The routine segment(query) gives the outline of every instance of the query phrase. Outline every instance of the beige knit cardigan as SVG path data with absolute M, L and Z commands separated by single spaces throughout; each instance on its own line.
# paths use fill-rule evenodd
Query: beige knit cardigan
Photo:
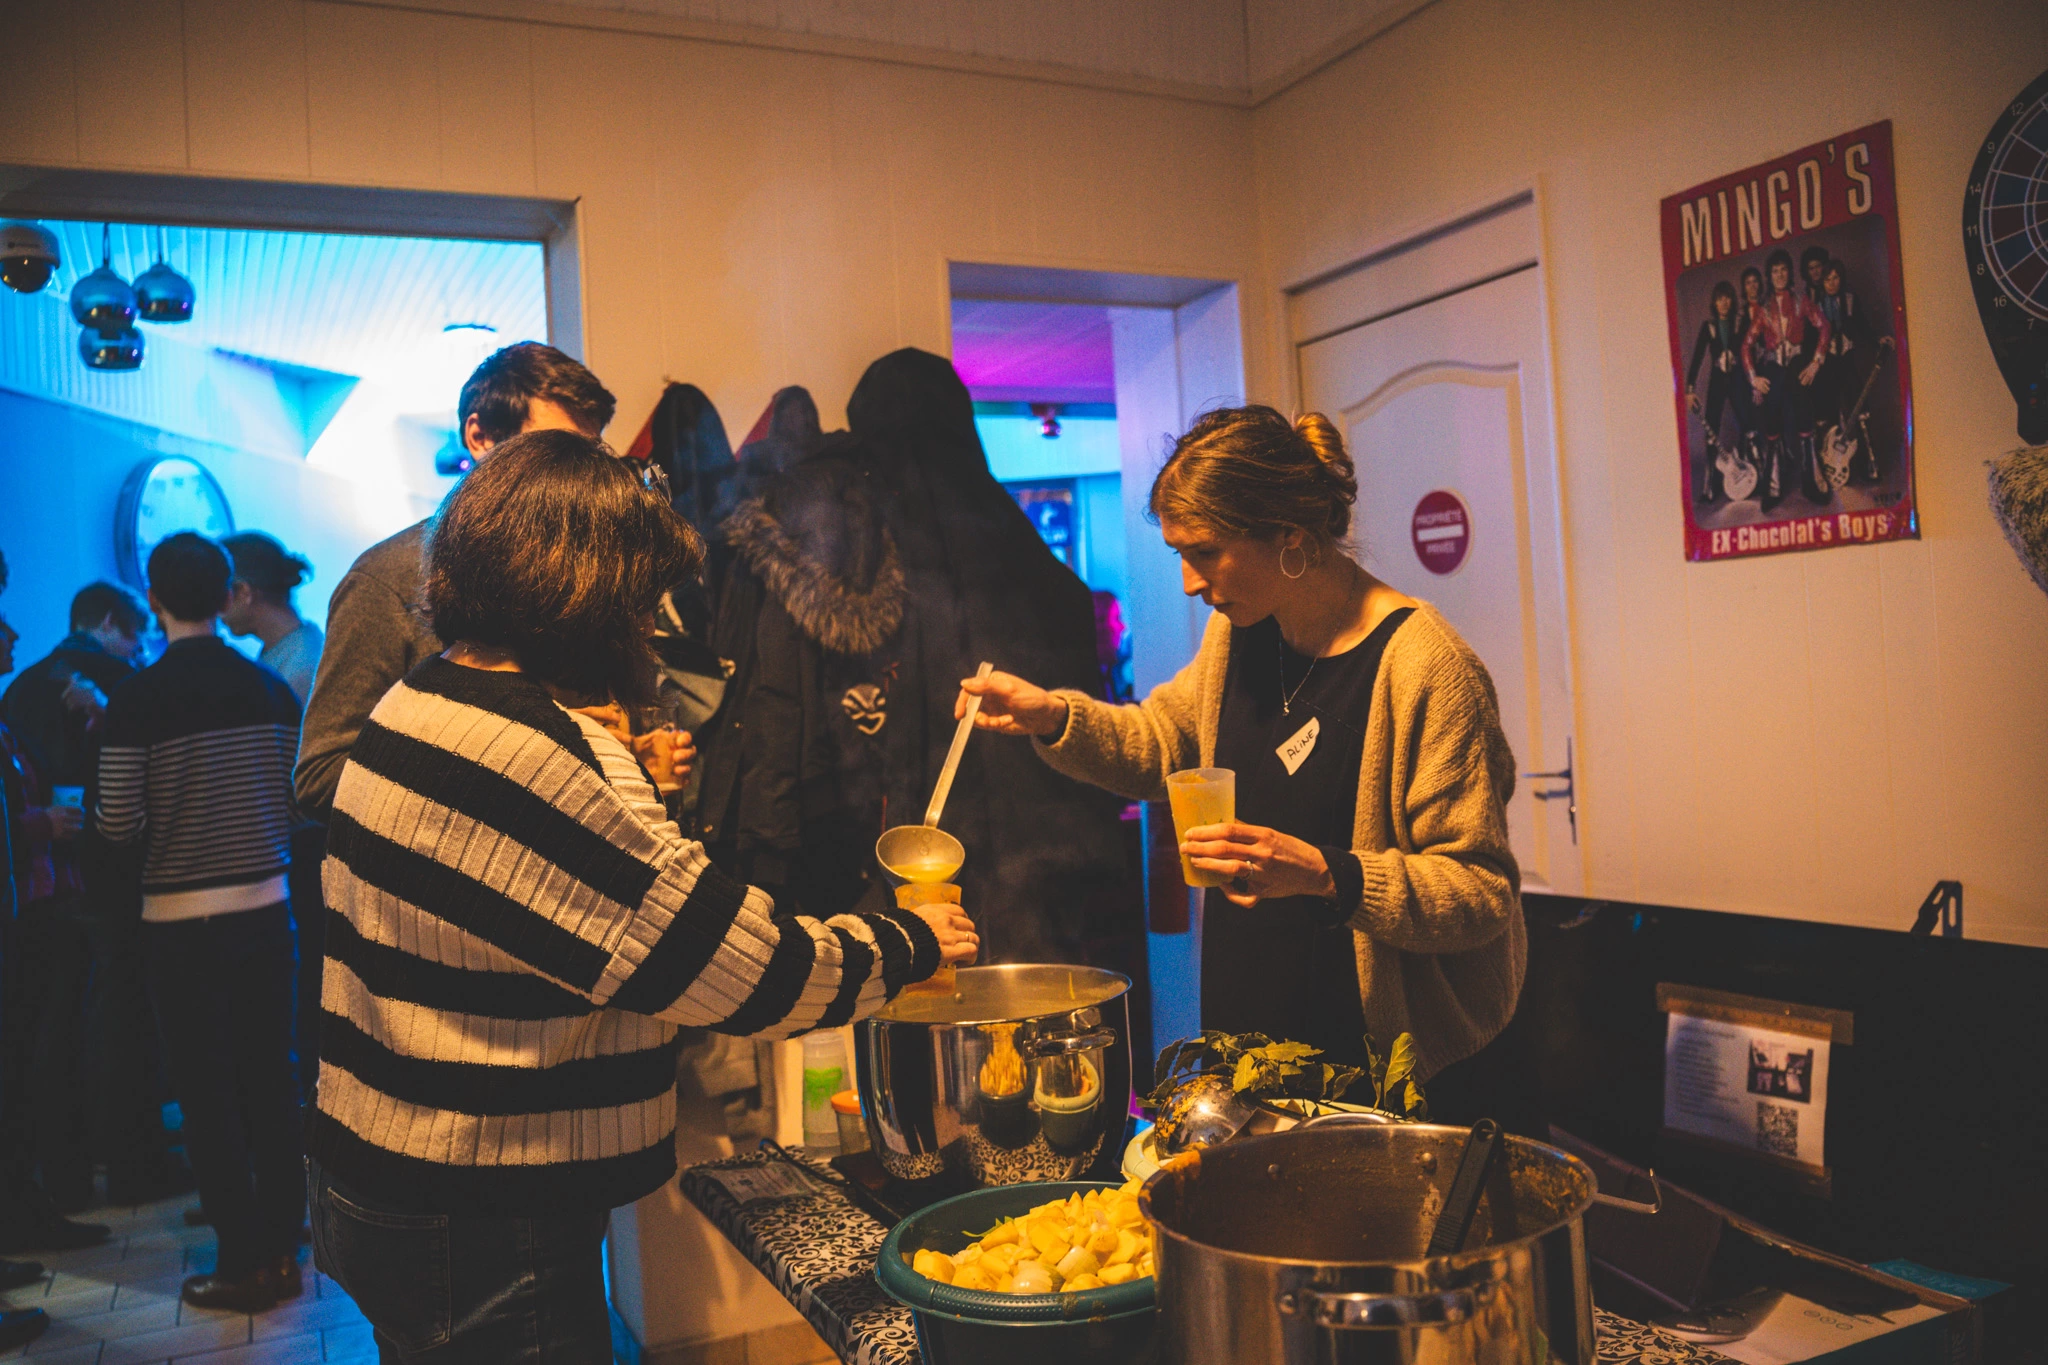
M 1526 963 L 1526 936 L 1519 899 L 1519 870 L 1508 841 L 1505 806 L 1514 789 L 1515 762 L 1501 728 L 1494 686 L 1482 662 L 1435 609 L 1424 603 L 1390 637 L 1372 693 L 1361 764 L 1353 842 L 1364 872 L 1364 898 L 1350 921 L 1366 1027 L 1382 1051 L 1403 1030 L 1413 1033 L 1424 1078 L 1477 1051 L 1504 1028 L 1518 1000 Z M 1195 659 L 1138 703 L 1118 706 L 1062 689 L 1071 719 L 1058 740 L 1033 745 L 1051 767 L 1132 799 L 1163 800 L 1168 773 L 1213 764 L 1232 630 L 1220 612 L 1212 617 Z

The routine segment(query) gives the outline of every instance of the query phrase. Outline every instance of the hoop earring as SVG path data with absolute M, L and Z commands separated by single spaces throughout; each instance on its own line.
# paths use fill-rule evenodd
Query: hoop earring
M 1282 548 L 1280 555 L 1280 570 L 1285 577 L 1291 580 L 1297 580 L 1303 577 L 1310 567 L 1310 563 L 1308 553 L 1304 547 L 1297 545 Z M 1286 567 L 1286 551 L 1291 548 L 1300 553 L 1302 558 L 1302 568 L 1296 572 L 1289 572 Z

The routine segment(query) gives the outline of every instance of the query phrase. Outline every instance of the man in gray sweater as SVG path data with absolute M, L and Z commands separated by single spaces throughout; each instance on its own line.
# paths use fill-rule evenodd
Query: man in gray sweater
M 301 812 L 325 823 L 348 752 L 373 708 L 393 685 L 423 659 L 443 649 L 420 612 L 425 520 L 371 547 L 356 560 L 331 596 L 325 648 L 307 707 L 293 783 Z M 458 411 L 463 441 L 473 460 L 483 458 L 495 444 L 523 431 L 563 428 L 597 438 L 613 416 L 616 400 L 587 368 L 554 347 L 527 341 L 500 349 L 481 363 L 462 387 Z M 317 933 L 318 912 L 303 907 L 299 917 L 302 934 Z M 302 940 L 301 961 L 309 956 Z

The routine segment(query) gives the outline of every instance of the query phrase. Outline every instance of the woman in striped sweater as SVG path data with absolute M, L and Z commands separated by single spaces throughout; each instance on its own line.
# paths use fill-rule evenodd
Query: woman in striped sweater
M 323 878 L 328 914 L 318 1107 L 309 1124 L 316 1258 L 371 1318 L 384 1361 L 608 1362 L 612 1355 L 599 1256 L 608 1210 L 652 1192 L 674 1173 L 675 1042 L 679 1025 L 780 1038 L 871 1014 L 904 985 L 976 953 L 974 926 L 954 907 L 808 919 L 712 868 L 699 843 L 683 838 L 633 754 L 578 706 L 649 701 L 654 671 L 646 636 L 660 591 L 698 569 L 703 549 L 687 525 L 600 442 L 568 431 L 538 431 L 505 442 L 451 495 L 430 533 L 426 597 L 435 635 L 453 643 L 391 688 L 354 744 L 338 787 Z

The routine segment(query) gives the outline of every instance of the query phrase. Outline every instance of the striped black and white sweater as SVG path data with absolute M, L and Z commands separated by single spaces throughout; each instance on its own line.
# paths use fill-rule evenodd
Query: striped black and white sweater
M 142 846 L 143 919 L 154 923 L 255 910 L 286 901 L 291 829 L 295 821 L 291 782 L 300 718 L 299 704 L 283 679 L 210 635 L 172 642 L 161 659 L 114 688 L 102 726 L 96 818 L 102 836 L 117 845 Z
M 655 1190 L 675 1172 L 675 1042 L 679 1025 L 780 1038 L 866 1016 L 939 964 L 938 940 L 919 918 L 899 911 L 819 920 L 777 911 L 768 896 L 717 871 L 671 821 L 632 754 L 596 723 L 559 707 L 539 684 L 519 674 L 475 670 L 430 657 L 385 695 L 351 749 L 337 789 L 323 874 L 328 920 L 318 1101 L 308 1148 L 343 1183 L 419 1211 L 524 1214 L 617 1207 Z

